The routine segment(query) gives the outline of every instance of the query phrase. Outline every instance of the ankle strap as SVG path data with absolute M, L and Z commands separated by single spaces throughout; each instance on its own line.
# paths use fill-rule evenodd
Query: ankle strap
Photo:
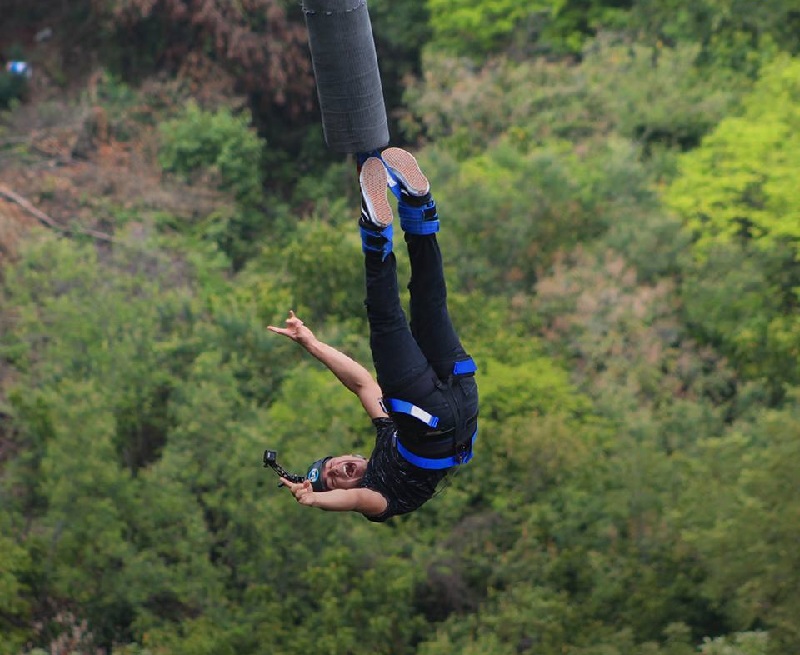
M 439 231 L 440 226 L 435 201 L 431 199 L 423 205 L 418 206 L 414 206 L 402 201 L 398 203 L 398 211 L 401 222 L 401 227 L 404 231 L 412 234 L 421 235 L 433 234 Z

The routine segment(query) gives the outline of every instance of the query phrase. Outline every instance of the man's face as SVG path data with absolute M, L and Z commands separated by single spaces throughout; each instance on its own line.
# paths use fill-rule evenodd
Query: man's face
M 328 489 L 349 489 L 357 487 L 364 475 L 367 465 L 367 460 L 361 456 L 352 454 L 334 457 L 327 461 L 322 472 L 323 479 Z

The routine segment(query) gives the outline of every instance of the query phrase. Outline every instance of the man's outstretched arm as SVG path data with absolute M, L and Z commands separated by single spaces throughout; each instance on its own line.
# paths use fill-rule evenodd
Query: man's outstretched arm
M 348 356 L 316 338 L 312 331 L 290 309 L 285 328 L 267 326 L 270 331 L 286 336 L 302 346 L 312 355 L 326 366 L 340 381 L 345 387 L 358 396 L 365 410 L 370 418 L 375 418 L 387 416 L 380 403 L 382 392 L 378 384 L 366 368 Z
M 285 478 L 281 478 L 281 482 L 289 489 L 299 504 L 318 508 L 327 511 L 356 511 L 368 516 L 377 516 L 386 511 L 388 504 L 383 495 L 373 490 L 365 488 L 343 489 L 335 489 L 323 492 L 314 492 L 311 483 L 307 480 L 300 483 L 293 483 Z

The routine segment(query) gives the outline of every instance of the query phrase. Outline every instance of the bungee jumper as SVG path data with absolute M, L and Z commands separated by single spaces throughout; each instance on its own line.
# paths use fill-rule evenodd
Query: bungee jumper
M 275 451 L 265 451 L 264 465 L 273 468 L 300 504 L 331 511 L 357 511 L 376 523 L 415 510 L 431 498 L 449 471 L 470 461 L 477 432 L 478 397 L 474 361 L 465 351 L 450 320 L 441 254 L 436 236 L 440 225 L 429 182 L 410 153 L 389 145 L 389 131 L 376 52 L 366 0 L 302 0 L 325 140 L 330 150 L 355 155 L 362 199 L 359 223 L 365 267 L 367 317 L 370 330 L 370 345 L 377 381 L 364 366 L 320 340 L 291 310 L 284 327 L 269 326 L 270 330 L 294 340 L 327 366 L 348 389 L 357 395 L 376 429 L 375 445 L 369 458 L 353 454 L 321 457 L 312 464 L 305 476 L 290 474 L 277 464 Z M 387 186 L 395 196 L 411 266 L 409 324 L 399 297 L 394 244 L 394 216 L 387 195 Z
M 292 339 L 331 370 L 345 387 L 357 395 L 376 429 L 375 446 L 369 458 L 353 454 L 321 457 L 311 465 L 305 477 L 289 475 L 275 464 L 274 451 L 265 452 L 265 462 L 281 473 L 281 481 L 300 504 L 330 511 L 356 511 L 375 523 L 416 510 L 432 497 L 448 472 L 471 461 L 477 430 L 478 400 L 475 363 L 462 346 L 449 316 L 441 252 L 436 235 L 441 225 L 428 180 L 411 154 L 397 147 L 358 155 L 361 210 L 359 221 L 365 270 L 367 315 L 370 329 L 370 345 L 377 381 L 364 366 L 322 341 L 291 311 L 283 327 L 269 326 L 269 330 Z M 387 197 L 387 186 L 397 198 L 398 212 L 411 266 L 410 291 L 410 323 L 406 318 L 399 295 L 394 244 L 394 215 Z

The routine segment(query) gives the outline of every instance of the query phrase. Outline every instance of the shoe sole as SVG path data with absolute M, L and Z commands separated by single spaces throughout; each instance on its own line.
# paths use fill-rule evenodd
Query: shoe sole
M 366 202 L 371 217 L 376 220 L 385 228 L 393 222 L 393 213 L 387 198 L 387 170 L 379 159 L 371 157 L 363 164 L 359 178 L 361 190 Z
M 405 150 L 394 147 L 385 149 L 381 154 L 381 157 L 384 161 L 401 179 L 402 183 L 411 194 L 421 196 L 429 192 L 430 188 L 429 182 L 427 178 L 422 172 L 415 157 Z

